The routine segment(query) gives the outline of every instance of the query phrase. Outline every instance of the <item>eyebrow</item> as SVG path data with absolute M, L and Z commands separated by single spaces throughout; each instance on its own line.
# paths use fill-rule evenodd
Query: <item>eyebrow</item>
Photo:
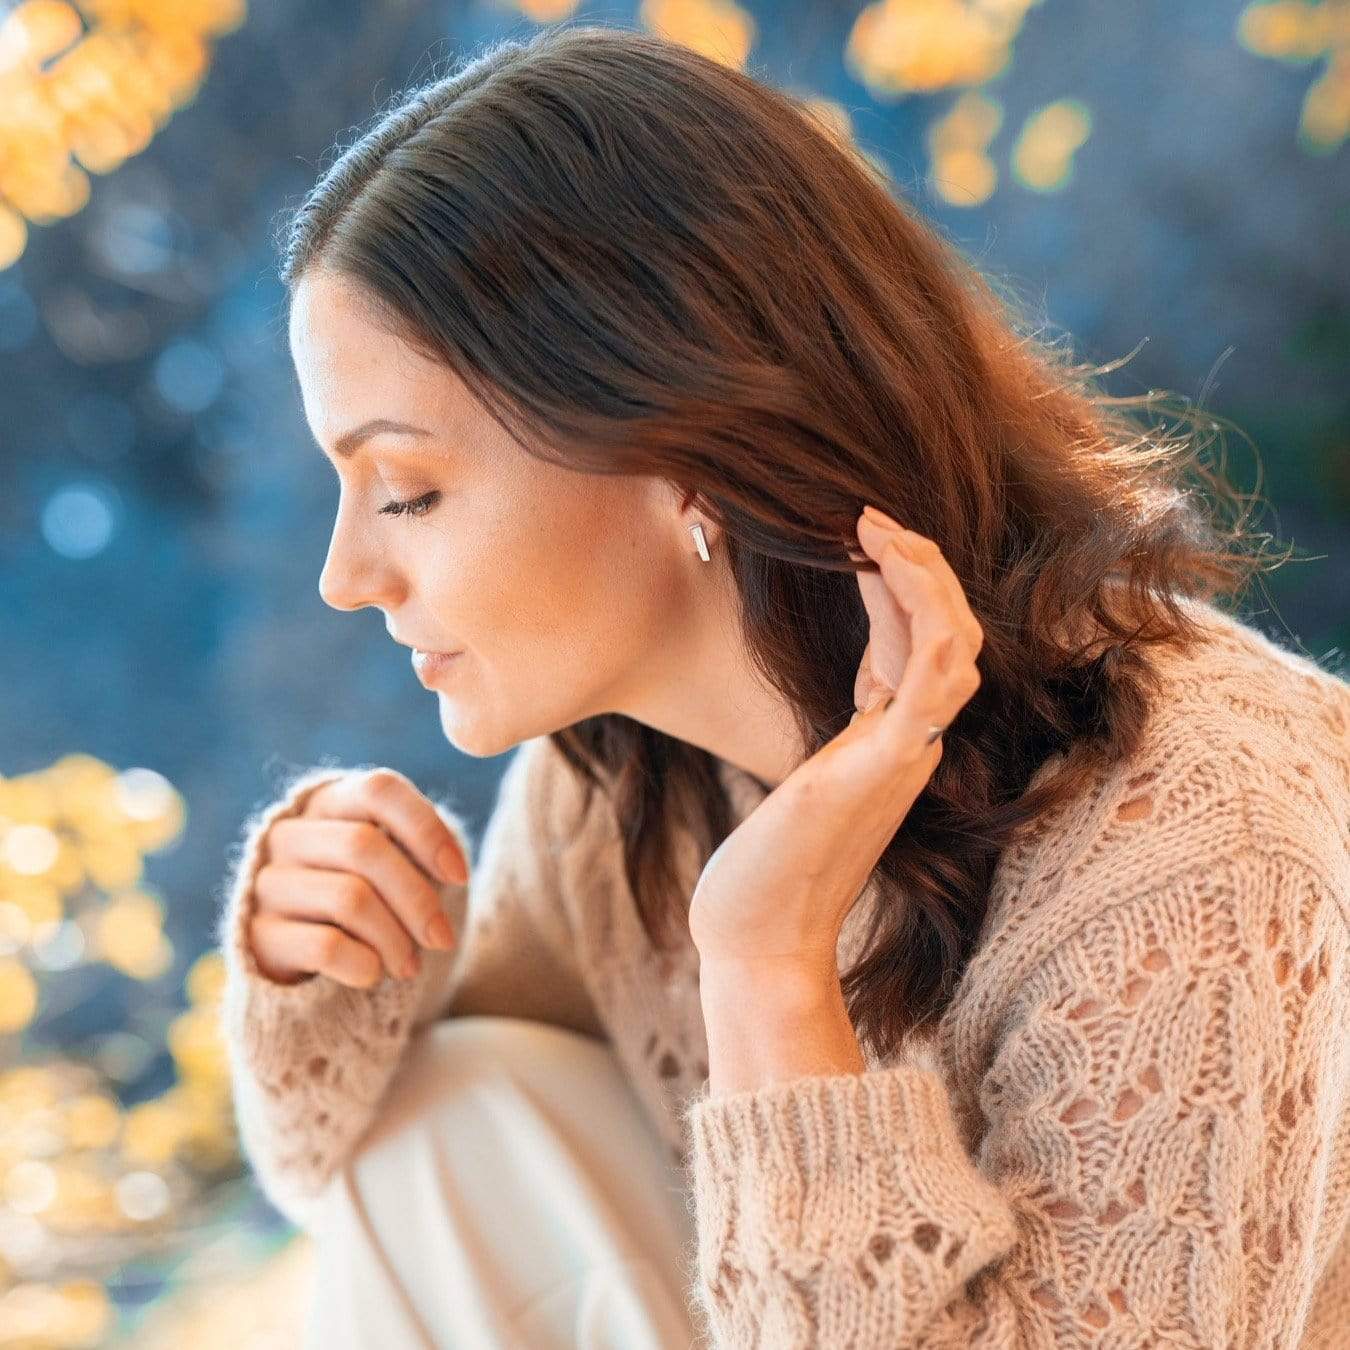
M 433 433 L 427 429 L 402 422 L 385 418 L 374 418 L 346 432 L 337 438 L 334 445 L 334 454 L 339 458 L 348 459 L 361 444 L 375 435 L 384 433 L 428 436 Z

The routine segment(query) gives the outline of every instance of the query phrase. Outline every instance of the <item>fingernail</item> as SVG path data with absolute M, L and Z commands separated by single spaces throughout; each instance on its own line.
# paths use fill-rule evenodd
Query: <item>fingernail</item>
M 428 923 L 425 933 L 428 945 L 447 950 L 453 943 L 453 931 L 445 915 L 437 915 Z
M 862 513 L 882 528 L 896 529 L 900 528 L 896 522 L 888 516 L 870 505 L 865 505 Z
M 454 882 L 458 881 L 460 871 L 458 850 L 448 844 L 442 846 L 436 856 L 436 865 L 438 874 L 445 882 Z

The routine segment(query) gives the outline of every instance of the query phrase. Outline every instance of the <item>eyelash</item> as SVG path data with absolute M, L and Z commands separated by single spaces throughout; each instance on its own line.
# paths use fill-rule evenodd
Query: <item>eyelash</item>
M 402 501 L 394 501 L 379 509 L 380 513 L 399 516 L 406 515 L 416 518 L 425 516 L 441 494 L 434 490 L 416 498 Z

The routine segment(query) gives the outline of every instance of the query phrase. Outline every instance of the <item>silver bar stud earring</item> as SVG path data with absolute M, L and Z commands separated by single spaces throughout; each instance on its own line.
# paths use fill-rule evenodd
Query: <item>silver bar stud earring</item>
M 699 555 L 704 562 L 710 561 L 710 555 L 701 522 L 688 527 L 694 537 Z

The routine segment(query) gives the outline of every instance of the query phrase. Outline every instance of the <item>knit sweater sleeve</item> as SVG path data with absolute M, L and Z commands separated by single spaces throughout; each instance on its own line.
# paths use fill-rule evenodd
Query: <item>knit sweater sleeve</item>
M 1342 853 L 1329 869 L 1301 846 L 1282 852 L 1251 848 L 1199 859 L 1154 892 L 1113 901 L 1056 940 L 1016 984 L 977 1095 L 985 1132 L 970 1152 L 931 1042 L 915 1041 L 907 1059 L 856 1074 L 812 1076 L 710 1099 L 706 1088 L 687 1105 L 698 1238 L 692 1289 L 709 1344 L 721 1349 L 849 1345 L 857 1350 L 1062 1350 L 1067 1347 L 1296 1345 L 1325 1253 L 1334 1139 L 1347 1111 L 1350 875 Z
M 267 829 L 279 818 L 300 813 L 312 792 L 350 769 L 312 768 L 291 776 L 276 799 L 249 817 L 232 855 L 217 927 L 226 970 L 221 1020 L 240 1144 L 262 1191 L 293 1224 L 314 1231 L 321 1192 L 371 1122 L 412 1034 L 441 1017 L 489 1012 L 551 1022 L 598 1036 L 603 1032 L 576 960 L 559 884 L 559 846 L 554 825 L 572 791 L 568 770 L 546 736 L 523 742 L 504 771 L 477 858 L 465 823 L 454 808 L 433 798 L 436 809 L 463 847 L 470 864 L 469 882 L 441 886 L 442 906 L 458 939 L 449 952 L 420 946 L 421 971 L 409 981 L 385 976 L 371 989 L 354 989 L 321 973 L 289 986 L 263 976 L 252 954 L 247 934 Z M 568 845 L 574 849 L 585 842 L 580 833 Z

